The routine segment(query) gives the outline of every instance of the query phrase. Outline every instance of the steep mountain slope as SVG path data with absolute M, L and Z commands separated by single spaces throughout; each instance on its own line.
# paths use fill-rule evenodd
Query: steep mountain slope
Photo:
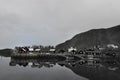
M 56 46 L 56 49 L 57 51 L 62 49 L 65 50 L 66 50 L 71 47 L 76 47 L 77 49 L 92 48 L 95 46 L 99 46 L 98 45 L 102 46 L 106 46 L 108 44 L 114 44 L 120 46 L 120 25 L 117 26 L 105 29 L 93 29 L 86 32 L 75 35 L 72 39 L 68 40 L 67 41 Z

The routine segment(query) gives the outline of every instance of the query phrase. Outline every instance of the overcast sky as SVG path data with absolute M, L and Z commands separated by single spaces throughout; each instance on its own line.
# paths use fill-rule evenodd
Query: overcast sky
M 0 48 L 13 48 L 14 46 L 31 45 L 35 44 L 50 45 L 55 45 L 65 41 L 71 38 L 76 34 L 86 31 L 90 29 L 99 28 L 105 28 L 113 26 L 120 24 L 120 0 L 0 0 Z

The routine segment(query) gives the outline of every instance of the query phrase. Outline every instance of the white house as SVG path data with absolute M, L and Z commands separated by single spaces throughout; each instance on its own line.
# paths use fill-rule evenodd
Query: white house
M 118 48 L 118 46 L 114 44 L 108 44 L 107 47 L 110 48 L 114 48 L 114 49 Z
M 48 51 L 53 52 L 55 51 L 55 49 L 51 49 Z
M 77 51 L 77 49 L 72 47 L 70 47 L 69 49 L 68 47 L 68 52 L 71 52 L 72 50 Z
M 42 49 L 35 49 L 36 52 L 38 52 Z
M 35 50 L 33 48 L 29 48 L 29 51 L 32 52 Z

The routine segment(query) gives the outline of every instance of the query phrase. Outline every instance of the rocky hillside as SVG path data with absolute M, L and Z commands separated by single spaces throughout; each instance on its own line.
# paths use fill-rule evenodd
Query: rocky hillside
M 98 45 L 102 46 L 106 46 L 108 44 L 114 44 L 120 46 L 120 25 L 117 26 L 105 29 L 93 29 L 86 32 L 75 35 L 72 39 L 68 40 L 67 41 L 56 46 L 56 49 L 57 51 L 62 49 L 65 50 L 66 50 L 70 47 L 76 47 L 77 49 L 92 48 L 95 46 L 99 46 Z

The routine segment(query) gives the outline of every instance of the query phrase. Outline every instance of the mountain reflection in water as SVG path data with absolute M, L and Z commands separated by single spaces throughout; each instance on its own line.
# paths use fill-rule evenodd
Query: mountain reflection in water
M 31 59 L 27 60 L 26 58 L 26 60 L 20 59 L 12 59 L 11 57 L 11 60 L 9 64 L 11 66 L 17 66 L 17 65 L 25 67 L 30 66 L 32 67 L 30 68 L 41 68 L 45 67 L 47 68 L 51 68 L 57 65 L 62 66 L 60 67 L 65 67 L 71 70 L 77 75 L 82 76 L 80 77 L 85 77 L 86 79 L 95 80 L 120 80 L 120 63 L 113 59 L 102 59 L 102 60 L 98 58 L 93 60 L 93 59 L 76 60 L 72 60 L 60 61 L 50 61 L 50 62 L 46 60 L 43 61 L 35 59 Z

